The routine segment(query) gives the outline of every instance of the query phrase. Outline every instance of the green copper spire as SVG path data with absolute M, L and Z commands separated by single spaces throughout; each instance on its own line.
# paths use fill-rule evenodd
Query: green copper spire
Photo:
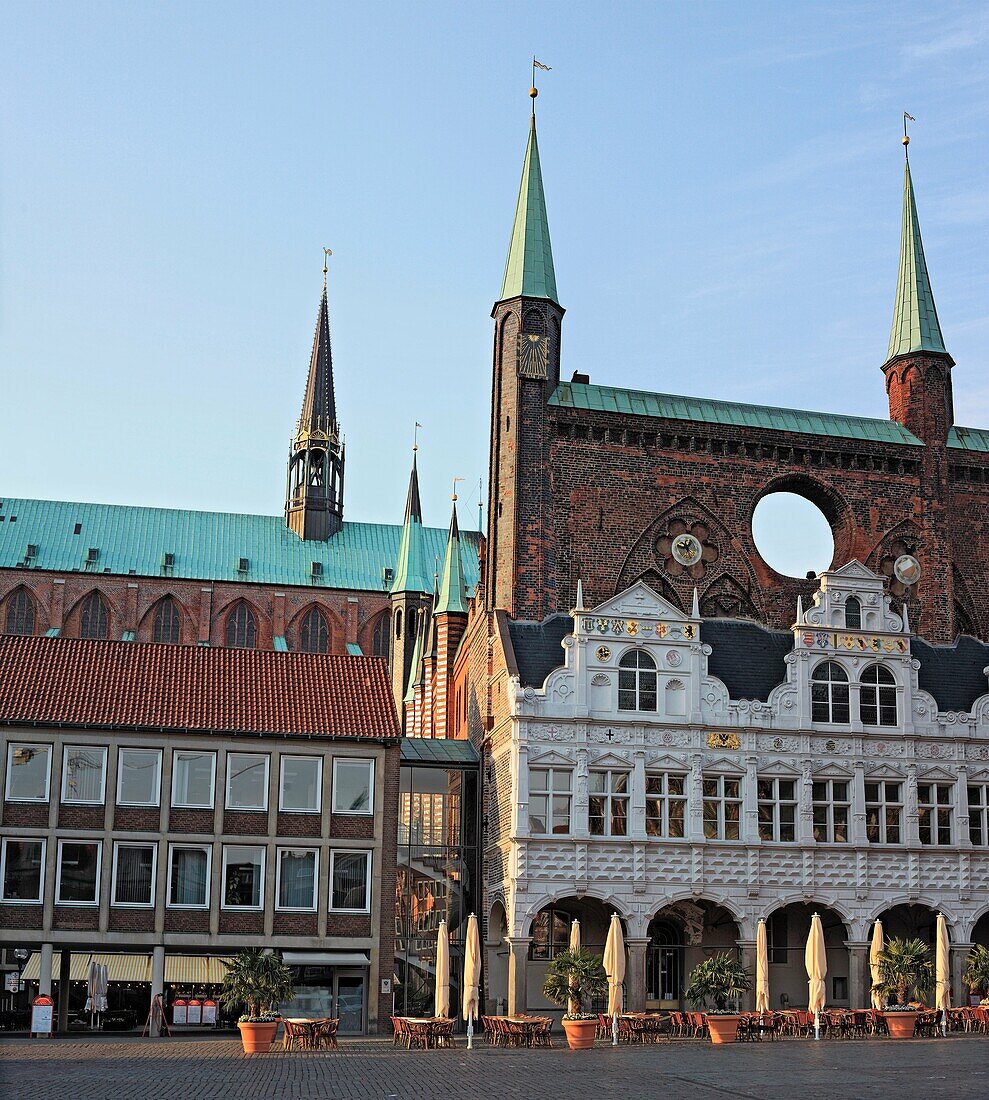
M 904 354 L 925 352 L 947 354 L 940 329 L 926 264 L 908 158 L 905 164 L 900 258 L 893 318 L 887 361 Z
M 422 517 L 415 452 L 413 462 L 403 526 L 391 593 L 412 592 L 430 593 L 432 584 L 422 526 Z
M 460 538 L 455 497 L 445 558 L 443 566 L 438 598 L 434 606 L 434 614 L 449 613 L 468 614 L 467 596 L 460 549 Z
M 406 704 L 414 701 L 414 695 L 415 687 L 418 681 L 419 669 L 422 662 L 423 642 L 423 629 L 420 615 L 416 619 L 415 627 L 416 631 L 413 651 L 409 667 L 408 687 L 403 700 Z
M 534 114 L 531 118 L 530 130 L 503 283 L 499 300 L 523 296 L 549 299 L 557 303 L 557 290 L 536 134 Z

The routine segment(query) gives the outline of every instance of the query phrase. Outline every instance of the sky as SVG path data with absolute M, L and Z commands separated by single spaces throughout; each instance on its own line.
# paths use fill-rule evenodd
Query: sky
M 323 245 L 331 246 L 330 305 L 339 416 L 347 439 L 346 519 L 400 522 L 415 420 L 421 422 L 419 462 L 426 523 L 445 525 L 455 475 L 467 526 L 486 475 L 493 303 L 500 287 L 528 125 L 531 56 L 553 67 L 540 75 L 539 140 L 559 292 L 564 307 L 563 376 L 582 370 L 597 384 L 887 417 L 882 375 L 898 261 L 904 109 L 913 114 L 911 163 L 931 278 L 953 370 L 958 423 L 989 425 L 989 12 L 984 3 L 405 3 L 13 3 L 5 8 L 0 70 L 0 495 L 278 514 L 283 505 L 286 447 L 301 403 L 319 296 Z M 819 534 L 785 523 L 793 552 L 822 553 Z

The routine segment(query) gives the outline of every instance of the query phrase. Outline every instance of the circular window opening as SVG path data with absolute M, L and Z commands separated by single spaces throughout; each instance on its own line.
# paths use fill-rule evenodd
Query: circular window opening
M 752 529 L 755 545 L 765 562 L 781 575 L 804 579 L 810 574 L 816 575 L 830 566 L 834 553 L 834 540 L 830 524 L 821 510 L 805 497 L 789 492 L 769 493 L 758 502 L 752 517 Z

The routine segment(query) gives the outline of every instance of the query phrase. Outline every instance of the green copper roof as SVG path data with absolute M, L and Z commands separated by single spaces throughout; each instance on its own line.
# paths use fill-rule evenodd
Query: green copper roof
M 705 399 L 652 393 L 570 382 L 559 384 L 549 400 L 549 404 L 569 408 L 734 426 L 761 428 L 819 436 L 855 439 L 887 443 L 921 445 L 921 441 L 897 422 L 827 413 L 759 406 Z
M 406 506 L 393 584 L 391 592 L 415 592 L 430 593 L 433 588 L 433 571 L 429 569 L 429 563 L 435 560 L 435 555 L 431 555 L 423 534 L 421 508 L 416 461 L 414 454 Z
M 989 452 L 989 430 L 957 426 L 953 426 L 949 431 L 947 443 L 948 447 L 982 453 Z
M 946 353 L 936 311 L 925 259 L 908 159 L 905 165 L 900 255 L 896 295 L 887 361 L 899 355 L 918 352 Z
M 409 703 L 413 701 L 415 687 L 417 683 L 422 661 L 423 641 L 423 623 L 417 619 L 414 645 L 409 666 L 407 690 L 402 702 Z
M 434 614 L 447 613 L 456 613 L 467 614 L 468 610 L 463 568 L 460 551 L 460 536 L 455 502 L 454 502 L 449 534 L 438 596 L 434 608 Z
M 503 283 L 499 300 L 523 296 L 558 300 L 556 283 L 535 126 L 534 116 L 531 124 Z
M 0 497 L 0 568 L 24 568 L 85 573 L 148 576 L 387 592 L 391 583 L 384 570 L 395 569 L 403 529 L 396 525 L 348 522 L 328 541 L 303 541 L 286 527 L 283 517 L 6 498 Z M 444 553 L 448 535 L 444 528 L 419 527 L 418 540 L 424 559 L 433 562 Z M 464 532 L 461 541 L 467 584 L 476 585 L 478 533 Z M 322 565 L 321 576 L 313 578 L 312 562 Z M 90 548 L 98 551 L 95 561 L 87 562 Z M 173 555 L 173 565 L 165 567 L 165 554 Z M 27 558 L 28 545 L 35 547 L 35 555 Z M 242 558 L 248 569 L 240 571 Z M 431 569 L 428 590 L 432 588 Z

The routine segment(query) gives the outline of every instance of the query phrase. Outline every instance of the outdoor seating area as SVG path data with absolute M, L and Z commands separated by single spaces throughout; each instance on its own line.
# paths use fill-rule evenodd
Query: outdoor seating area
M 337 1049 L 337 1032 L 339 1025 L 339 1019 L 307 1019 L 296 1018 L 283 1020 L 284 1032 L 282 1046 L 282 1050 L 312 1050 Z
M 490 1016 L 481 1016 L 480 1018 L 485 1034 L 490 1045 L 506 1047 L 552 1047 L 551 1029 L 553 1021 L 548 1017 L 519 1015 L 514 1017 Z
M 454 1048 L 457 1044 L 454 1035 L 455 1019 L 446 1017 L 392 1017 L 393 1035 L 393 1045 L 400 1045 L 408 1049 Z

